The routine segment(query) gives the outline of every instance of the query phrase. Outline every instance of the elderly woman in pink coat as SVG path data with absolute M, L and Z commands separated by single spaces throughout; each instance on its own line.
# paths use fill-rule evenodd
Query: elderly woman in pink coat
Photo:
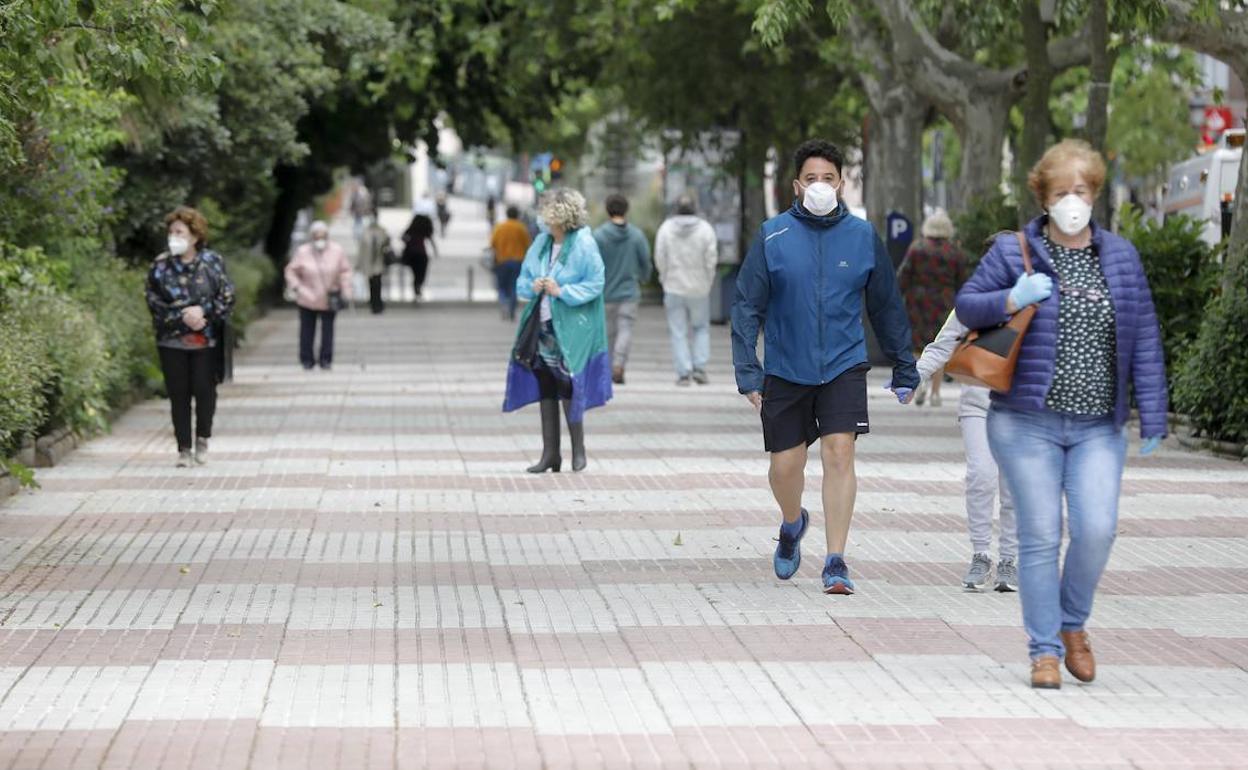
M 299 359 L 305 370 L 311 370 L 318 362 L 321 369 L 331 369 L 333 357 L 334 325 L 336 314 L 351 297 L 352 267 L 342 247 L 329 239 L 329 229 L 325 222 L 317 221 L 310 226 L 310 240 L 297 249 L 284 271 L 288 297 L 292 297 L 299 309 L 300 321 Z M 321 344 L 318 355 L 314 358 L 313 352 L 317 320 L 321 324 Z

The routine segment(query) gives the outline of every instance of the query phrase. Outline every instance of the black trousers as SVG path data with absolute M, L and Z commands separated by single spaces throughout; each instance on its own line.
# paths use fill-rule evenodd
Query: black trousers
M 334 343 L 334 323 L 336 315 L 335 311 L 325 311 L 311 310 L 300 307 L 300 344 L 299 353 L 300 361 L 304 368 L 310 369 L 318 362 L 323 369 L 332 366 Z M 318 356 L 314 359 L 313 352 L 316 326 L 319 318 L 321 326 L 321 343 Z
M 542 366 L 537 366 L 534 371 L 538 381 L 540 397 L 544 400 L 550 400 L 557 399 L 566 401 L 572 399 L 572 386 L 571 382 L 561 380 L 557 378 Z
M 191 350 L 163 347 L 158 347 L 160 361 L 171 406 L 172 419 L 179 451 L 191 449 L 194 437 L 207 439 L 211 437 L 216 403 L 216 376 L 215 353 L 213 347 Z M 195 408 L 195 432 L 193 436 L 191 421 L 193 397 Z
M 382 283 L 383 275 L 376 275 L 368 278 L 370 308 L 372 313 L 379 314 L 384 311 L 384 301 L 382 295 Z
M 427 277 L 429 262 L 429 258 L 427 254 L 422 252 L 406 255 L 405 263 L 412 269 L 414 289 L 418 299 L 423 291 L 423 286 Z

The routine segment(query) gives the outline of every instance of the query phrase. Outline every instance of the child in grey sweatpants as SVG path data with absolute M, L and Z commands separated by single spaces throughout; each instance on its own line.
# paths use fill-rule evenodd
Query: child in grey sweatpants
M 993 565 L 989 551 L 991 543 L 994 500 L 999 491 L 1000 504 L 999 560 L 997 564 L 995 587 L 997 591 L 1012 592 L 1017 590 L 1017 538 L 1014 505 L 989 449 L 986 424 L 990 401 L 988 388 L 962 384 L 958 413 L 967 461 L 965 484 L 966 509 L 969 533 L 973 549 L 972 561 L 963 580 L 964 589 L 981 591 L 989 580 Z M 940 374 L 956 347 L 958 339 L 969 331 L 951 312 L 936 338 L 925 347 L 917 365 L 923 384 Z

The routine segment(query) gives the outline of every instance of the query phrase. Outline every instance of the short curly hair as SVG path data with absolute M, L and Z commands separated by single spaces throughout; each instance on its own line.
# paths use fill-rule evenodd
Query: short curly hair
M 179 206 L 174 210 L 164 217 L 164 222 L 167 230 L 175 222 L 181 222 L 185 224 L 195 238 L 197 247 L 201 245 L 206 241 L 208 234 L 208 224 L 206 218 L 197 209 L 187 206 Z
M 567 188 L 562 188 L 547 193 L 542 199 L 538 210 L 539 216 L 549 224 L 557 225 L 566 231 L 570 231 L 583 227 L 588 223 L 589 215 L 585 198 L 582 194 L 575 190 Z
M 1031 170 L 1028 176 L 1028 186 L 1040 207 L 1047 208 L 1050 190 L 1060 175 L 1078 172 L 1090 187 L 1094 197 L 1098 195 L 1105 182 L 1107 171 L 1104 159 L 1086 140 L 1066 139 L 1048 149 Z

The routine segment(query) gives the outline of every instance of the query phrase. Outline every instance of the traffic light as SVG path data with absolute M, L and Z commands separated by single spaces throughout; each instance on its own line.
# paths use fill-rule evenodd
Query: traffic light
M 563 167 L 563 163 L 561 159 L 557 157 L 552 157 L 549 165 L 550 179 L 553 180 L 557 180 L 561 179 Z

